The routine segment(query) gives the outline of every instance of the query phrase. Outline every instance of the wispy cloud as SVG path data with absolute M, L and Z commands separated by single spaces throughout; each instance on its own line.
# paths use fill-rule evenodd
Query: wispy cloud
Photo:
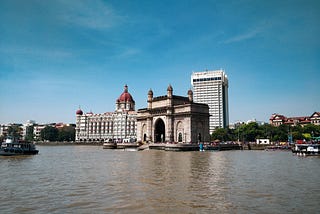
M 124 50 L 119 54 L 118 55 L 117 57 L 122 58 L 126 58 L 134 56 L 140 53 L 141 51 L 139 49 L 133 48 L 127 48 Z
M 123 20 L 124 17 L 118 15 L 112 7 L 104 2 L 100 0 L 77 0 L 75 1 L 60 1 L 64 8 L 60 12 L 60 18 L 67 23 L 69 23 L 80 26 L 85 27 L 92 29 L 107 29 L 112 27 L 116 25 Z
M 260 31 L 256 29 L 254 29 L 254 30 L 243 33 L 235 36 L 228 39 L 223 42 L 224 44 L 228 44 L 232 43 L 239 42 L 253 38 L 258 35 L 261 31 Z
M 254 27 L 229 38 L 223 41 L 222 43 L 227 44 L 233 43 L 240 42 L 247 40 L 252 39 L 258 36 L 262 33 L 265 32 L 266 28 L 269 28 L 269 24 L 265 22 L 262 22 L 260 23 Z

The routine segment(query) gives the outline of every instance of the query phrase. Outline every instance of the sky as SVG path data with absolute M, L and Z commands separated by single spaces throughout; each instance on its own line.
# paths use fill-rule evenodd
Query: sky
M 175 95 L 186 96 L 191 84 L 191 72 L 224 69 L 229 79 L 229 123 L 254 119 L 267 122 L 274 112 L 288 116 L 309 116 L 316 111 L 320 111 L 320 0 L 267 0 L 228 0 L 224 1 L 212 0 L 192 1 L 180 0 L 67 0 L 0 0 L 0 124 L 15 123 L 24 123 L 28 120 L 34 120 L 39 123 L 49 123 L 54 122 L 75 123 L 75 112 L 80 107 L 85 112 L 101 113 L 114 111 L 116 99 L 120 96 L 126 84 L 136 103 L 136 110 L 147 106 L 147 93 L 151 88 L 156 96 L 166 95 L 167 86 L 171 84 Z

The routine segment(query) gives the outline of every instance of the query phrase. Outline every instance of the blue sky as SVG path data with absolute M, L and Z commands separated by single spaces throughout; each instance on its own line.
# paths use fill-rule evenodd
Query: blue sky
M 170 1 L 136 0 L 138 1 L 68 0 L 44 1 L 40 0 L 0 0 L 0 123 L 23 123 L 30 119 L 35 120 L 39 123 L 56 122 L 75 123 L 75 111 L 80 107 L 86 112 L 102 113 L 115 110 L 115 101 L 123 91 L 123 87 L 126 83 L 135 100 L 137 109 L 146 107 L 147 93 L 151 87 L 155 96 L 164 95 L 169 84 L 173 86 L 174 94 L 184 96 L 191 87 L 190 78 L 193 71 L 224 69 L 229 79 L 229 107 L 230 123 L 252 119 L 267 121 L 272 113 L 278 113 L 290 116 L 306 116 L 320 110 L 320 38 L 320 1 L 316 0 L 265 1 L 247 0 L 223 1 Z

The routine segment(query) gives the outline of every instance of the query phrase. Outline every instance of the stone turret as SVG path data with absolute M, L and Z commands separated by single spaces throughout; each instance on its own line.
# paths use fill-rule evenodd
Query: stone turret
M 173 89 L 170 83 L 167 89 L 167 94 L 168 98 L 172 98 L 173 93 Z
M 188 97 L 190 102 L 193 102 L 193 92 L 190 88 L 188 91 Z
M 168 98 L 167 102 L 167 106 L 170 107 L 173 105 L 172 99 L 173 97 L 173 89 L 170 83 L 167 89 L 167 98 Z
M 153 92 L 151 89 L 150 89 L 148 93 L 148 101 L 147 99 L 148 105 L 148 109 L 151 109 L 152 107 Z

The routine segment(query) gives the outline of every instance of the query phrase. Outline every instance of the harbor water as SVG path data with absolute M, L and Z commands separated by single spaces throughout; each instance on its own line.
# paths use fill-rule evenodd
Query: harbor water
M 19 157 L 0 157 L 0 213 L 7 213 L 318 213 L 320 208 L 320 182 L 320 157 L 297 157 L 290 152 L 276 151 L 234 151 L 212 152 L 173 152 L 152 150 L 144 151 L 126 151 L 102 149 L 102 146 L 36 146 L 40 150 L 39 155 Z

